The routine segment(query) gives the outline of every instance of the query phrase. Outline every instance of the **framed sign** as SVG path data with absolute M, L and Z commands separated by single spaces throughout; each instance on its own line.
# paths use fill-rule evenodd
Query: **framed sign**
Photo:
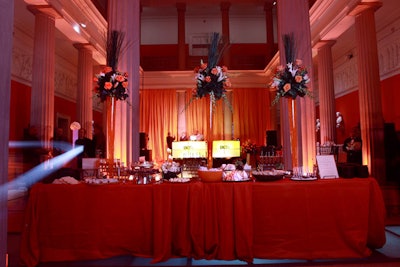
M 336 162 L 335 163 L 334 155 L 318 155 L 316 156 L 319 173 L 321 179 L 335 178 L 339 178 Z

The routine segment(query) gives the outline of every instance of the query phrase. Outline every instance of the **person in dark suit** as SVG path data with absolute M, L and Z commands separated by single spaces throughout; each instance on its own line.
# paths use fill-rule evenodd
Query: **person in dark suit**
M 83 146 L 83 151 L 78 156 L 78 168 L 82 168 L 82 158 L 90 158 L 95 157 L 95 148 L 94 144 L 92 140 L 86 137 L 86 130 L 82 128 L 78 131 L 78 138 L 75 142 L 75 146 Z
M 362 143 L 360 129 L 359 127 L 354 127 L 351 132 L 350 136 L 344 140 L 343 149 L 347 154 L 347 163 L 363 164 L 362 163 Z
M 171 134 L 169 131 L 166 138 L 167 146 L 167 148 L 172 149 L 172 144 L 175 139 L 175 136 L 171 136 Z

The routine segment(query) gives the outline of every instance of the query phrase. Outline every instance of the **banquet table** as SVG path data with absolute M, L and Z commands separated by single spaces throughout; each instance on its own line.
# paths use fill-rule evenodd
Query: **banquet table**
M 166 182 L 159 184 L 136 185 L 131 183 L 119 184 L 36 184 L 31 189 L 27 207 L 21 245 L 21 259 L 29 267 L 35 266 L 42 262 L 102 259 L 120 255 L 129 255 L 152 258 L 152 262 L 161 262 L 176 257 L 187 257 L 198 259 L 242 260 L 251 263 L 255 258 L 274 259 L 309 259 L 358 258 L 370 256 L 371 250 L 382 247 L 385 243 L 385 207 L 379 186 L 374 178 L 330 179 L 311 181 L 293 181 L 287 178 L 279 181 L 263 182 L 229 182 L 207 183 L 196 181 L 185 183 Z

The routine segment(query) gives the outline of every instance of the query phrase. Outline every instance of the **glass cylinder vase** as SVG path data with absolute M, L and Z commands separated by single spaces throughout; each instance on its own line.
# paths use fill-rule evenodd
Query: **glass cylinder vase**
M 113 179 L 114 175 L 114 148 L 115 134 L 116 112 L 116 104 L 117 102 L 115 97 L 108 97 L 106 100 L 106 112 L 107 134 L 107 151 L 108 177 Z

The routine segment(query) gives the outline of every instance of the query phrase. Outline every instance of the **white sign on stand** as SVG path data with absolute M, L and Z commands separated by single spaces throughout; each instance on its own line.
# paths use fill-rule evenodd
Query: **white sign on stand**
M 335 178 L 339 178 L 339 176 L 336 163 L 334 157 L 334 155 L 317 155 L 316 157 L 320 178 L 323 179 Z

